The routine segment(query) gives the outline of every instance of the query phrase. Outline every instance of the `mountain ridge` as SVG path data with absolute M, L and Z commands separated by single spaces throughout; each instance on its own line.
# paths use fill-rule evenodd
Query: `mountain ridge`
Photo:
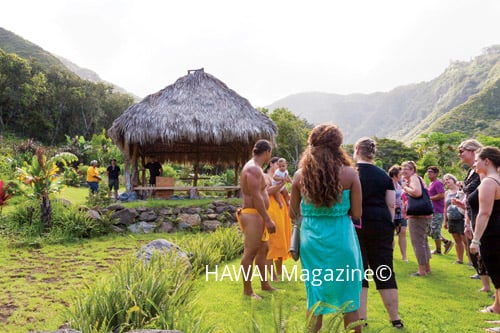
M 125 89 L 115 84 L 102 79 L 97 73 L 89 69 L 80 67 L 71 61 L 61 56 L 54 54 L 10 31 L 4 28 L 0 27 L 0 48 L 9 53 L 14 53 L 22 58 L 34 60 L 35 59 L 42 64 L 49 67 L 54 66 L 67 69 L 82 79 L 97 83 L 102 83 L 112 87 L 115 92 L 132 95 L 135 101 L 142 99 L 141 98 L 129 92 Z
M 483 49 L 483 53 L 469 61 L 454 61 L 437 77 L 429 81 L 398 86 L 387 92 L 341 94 L 318 92 L 305 92 L 292 94 L 265 107 L 269 109 L 286 108 L 298 116 L 314 124 L 330 121 L 337 123 L 343 130 L 345 143 L 352 143 L 362 136 L 374 136 L 398 140 L 409 143 L 423 134 L 432 131 L 448 132 L 458 130 L 470 136 L 476 135 L 481 131 L 488 133 L 496 133 L 500 127 L 499 113 L 500 93 L 498 87 L 500 83 L 500 45 L 493 45 Z M 64 57 L 54 55 L 40 47 L 5 29 L 0 27 L 0 49 L 40 63 L 46 66 L 57 66 L 77 75 L 82 79 L 102 83 L 112 87 L 116 92 L 128 94 L 138 101 L 139 97 L 129 93 L 125 89 L 103 80 L 94 71 L 80 67 Z
M 409 143 L 417 138 L 420 134 L 429 132 L 436 122 L 440 122 L 442 117 L 466 102 L 472 97 L 478 94 L 500 78 L 500 45 L 494 45 L 483 49 L 483 53 L 470 61 L 452 61 L 442 74 L 432 80 L 397 87 L 387 92 L 376 92 L 368 94 L 352 94 L 344 95 L 316 92 L 301 93 L 290 95 L 265 107 L 271 110 L 284 107 L 314 124 L 330 121 L 337 123 L 343 130 L 345 143 L 354 143 L 359 137 L 368 136 L 386 137 Z M 462 127 L 461 131 L 468 135 L 472 135 L 478 131 L 472 128 Z M 491 129 L 485 128 L 488 132 L 500 125 L 498 120 L 492 119 L 489 125 Z M 495 104 L 490 107 L 495 110 L 495 105 L 500 104 L 500 98 L 496 94 L 494 99 L 488 102 Z M 455 117 L 465 118 L 463 112 L 454 112 Z M 481 117 L 482 113 L 476 116 Z

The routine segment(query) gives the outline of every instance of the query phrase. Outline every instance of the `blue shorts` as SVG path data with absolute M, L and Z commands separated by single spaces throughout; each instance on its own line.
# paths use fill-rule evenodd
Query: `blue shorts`
M 399 219 L 394 219 L 394 225 L 396 228 L 399 227 L 407 227 L 407 220 L 403 218 Z
M 87 183 L 89 186 L 91 193 L 95 193 L 98 192 L 98 186 L 99 188 L 98 182 L 87 182 Z

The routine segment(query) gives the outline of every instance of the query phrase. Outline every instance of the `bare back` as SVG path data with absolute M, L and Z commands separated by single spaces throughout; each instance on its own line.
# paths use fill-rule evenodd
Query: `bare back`
M 252 160 L 249 160 L 243 168 L 240 179 L 240 185 L 242 193 L 242 208 L 258 208 L 263 201 L 266 211 L 269 206 L 269 199 L 266 190 L 267 185 L 265 179 L 264 174 L 261 168 Z
M 351 216 L 354 218 L 360 218 L 362 210 L 362 199 L 361 186 L 358 174 L 354 168 L 350 166 L 345 166 L 340 169 L 339 179 L 344 190 L 349 189 L 350 191 L 350 196 Z M 298 212 L 300 211 L 300 203 L 302 196 L 300 187 L 301 173 L 301 169 L 295 173 L 293 180 L 291 200 L 290 207 L 291 205 L 290 213 L 292 217 L 296 217 Z

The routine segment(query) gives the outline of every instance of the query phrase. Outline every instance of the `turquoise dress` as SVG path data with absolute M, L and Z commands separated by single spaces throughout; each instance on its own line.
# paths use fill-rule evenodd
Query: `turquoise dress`
M 348 212 L 350 208 L 350 190 L 343 190 L 342 202 L 335 204 L 331 207 L 315 207 L 311 204 L 301 201 L 301 208 L 303 217 L 300 236 L 300 258 L 302 266 L 302 278 L 305 282 L 307 297 L 307 309 L 311 311 L 317 302 L 326 303 L 330 306 L 319 306 L 315 311 L 316 315 L 338 312 L 338 308 L 349 303 L 344 312 L 351 312 L 358 309 L 364 271 L 358 238 Z

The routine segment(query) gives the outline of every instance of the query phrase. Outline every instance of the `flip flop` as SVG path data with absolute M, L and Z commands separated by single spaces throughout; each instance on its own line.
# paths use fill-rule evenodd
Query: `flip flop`
M 491 313 L 500 314 L 500 313 L 498 313 L 494 311 L 492 306 L 488 306 L 485 308 L 480 310 L 481 313 Z
M 492 324 L 500 324 L 500 320 L 489 320 L 484 322 L 487 322 L 485 323 Z
M 494 327 L 492 328 L 485 328 L 483 329 L 487 332 L 493 332 L 500 333 L 500 327 Z

